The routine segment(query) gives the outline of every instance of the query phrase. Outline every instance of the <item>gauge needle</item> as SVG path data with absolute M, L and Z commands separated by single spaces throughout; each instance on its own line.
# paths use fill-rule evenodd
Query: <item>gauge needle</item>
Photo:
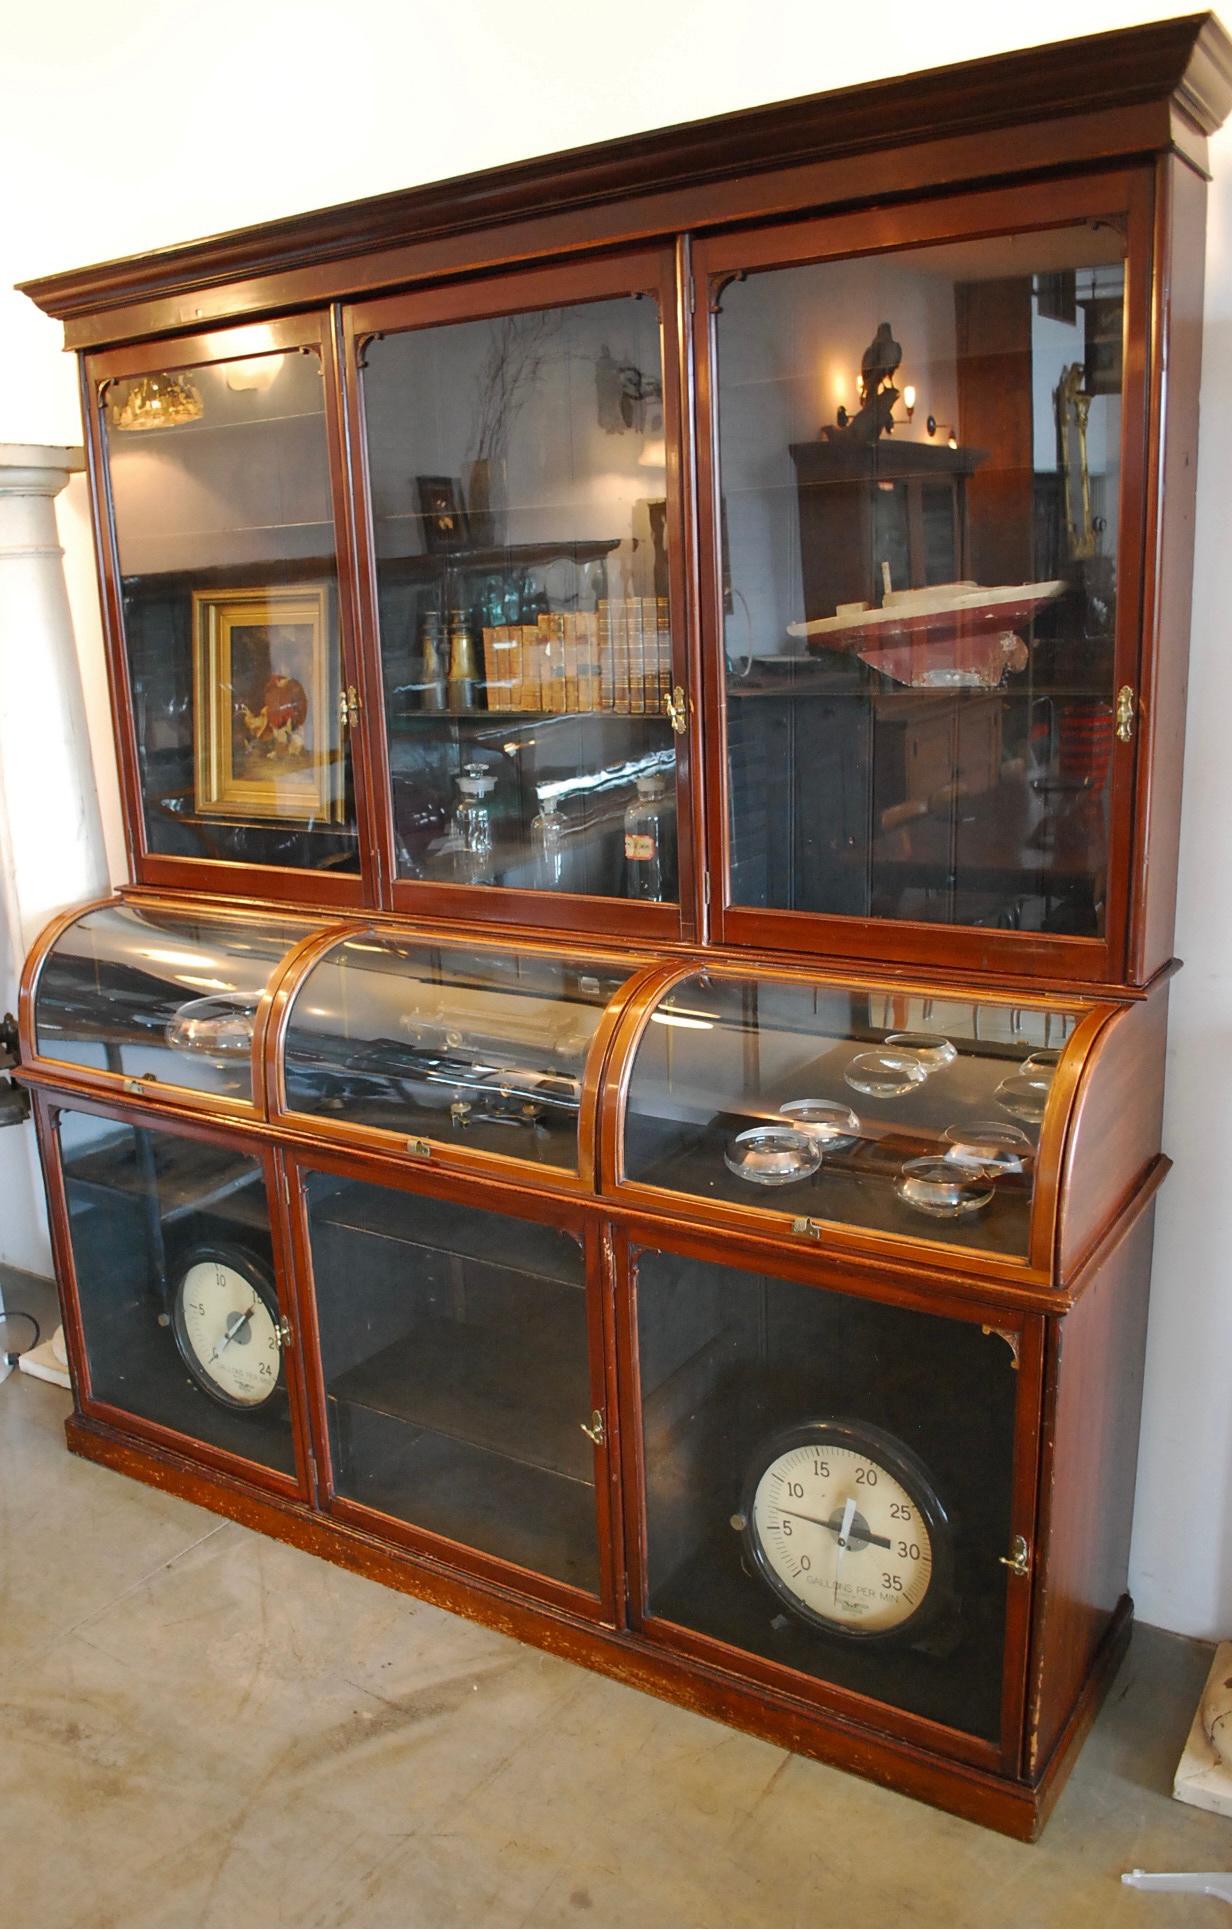
M 216 1360 L 225 1349 L 235 1338 L 243 1325 L 250 1320 L 255 1308 L 255 1302 L 243 1314 L 235 1317 L 225 1332 L 223 1337 L 213 1350 L 210 1356 L 211 1361 Z
M 838 1542 L 840 1553 L 845 1552 L 849 1544 L 849 1532 L 856 1509 L 854 1500 L 849 1497 L 846 1502 L 838 1534 Z
M 780 1512 L 792 1518 L 799 1519 L 826 1529 L 841 1537 L 844 1535 L 844 1526 L 831 1520 L 827 1521 L 791 1510 L 780 1508 Z M 889 1538 L 862 1531 L 859 1537 L 860 1546 L 871 1544 L 889 1548 L 892 1544 Z M 855 1503 L 849 1501 L 847 1505 L 855 1512 Z

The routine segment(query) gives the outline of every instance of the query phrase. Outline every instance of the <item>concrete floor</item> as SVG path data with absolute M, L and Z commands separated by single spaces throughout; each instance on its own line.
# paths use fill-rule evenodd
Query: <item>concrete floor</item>
M 1119 1884 L 1122 1870 L 1226 1869 L 1232 1862 L 1232 1823 L 1170 1801 L 1170 1780 L 1209 1661 L 1203 1646 L 1142 1629 L 1040 1845 L 1024 1847 L 541 1655 L 65 1454 L 62 1431 L 70 1396 L 15 1373 L 0 1389 L 0 1808 L 6 1852 L 0 1867 L 2 1928 L 265 1929 L 265 1925 L 390 1925 L 400 1929 L 529 1925 L 735 1925 L 927 1929 L 1230 1924 L 1232 1912 L 1213 1898 L 1139 1895 Z

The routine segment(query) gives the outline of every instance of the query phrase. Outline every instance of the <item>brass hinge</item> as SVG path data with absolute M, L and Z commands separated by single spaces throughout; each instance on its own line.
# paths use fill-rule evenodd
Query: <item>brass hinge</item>
M 822 1227 L 820 1221 L 807 1217 L 797 1217 L 792 1220 L 791 1227 L 792 1232 L 815 1241 L 820 1239 Z
M 702 882 L 703 886 L 703 902 L 708 907 L 711 902 L 711 876 L 707 869 L 703 874 Z
M 409 1138 L 406 1143 L 406 1151 L 416 1158 L 429 1159 L 431 1155 L 431 1143 L 424 1138 Z
M 1116 701 L 1116 719 L 1115 730 L 1118 740 L 1124 743 L 1130 743 L 1134 734 L 1136 711 L 1136 697 L 1133 688 L 1124 684 L 1118 691 Z
M 606 1443 L 604 1416 L 601 1410 L 595 1409 L 592 1413 L 590 1423 L 583 1422 L 579 1424 L 581 1429 L 596 1447 L 603 1447 Z
M 678 684 L 663 697 L 663 708 L 668 718 L 674 734 L 683 735 L 687 729 L 688 701 L 684 687 Z
M 339 691 L 339 723 L 343 730 L 354 729 L 358 719 L 360 704 L 355 685 L 348 685 Z
M 1024 1577 L 1030 1572 L 1030 1551 L 1026 1539 L 1021 1535 L 1015 1535 L 1012 1540 L 1010 1554 L 998 1557 L 1000 1564 L 1005 1565 L 1015 1576 Z

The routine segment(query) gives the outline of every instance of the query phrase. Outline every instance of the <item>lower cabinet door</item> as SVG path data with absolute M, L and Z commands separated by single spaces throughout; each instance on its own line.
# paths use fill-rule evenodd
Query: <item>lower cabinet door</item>
M 361 1508 L 401 1527 L 437 1557 L 542 1594 L 586 1596 L 595 1610 L 610 1599 L 606 1459 L 602 1436 L 602 1348 L 593 1325 L 583 1232 L 321 1170 L 304 1170 L 301 1177 L 318 1335 L 326 1455 L 336 1512 Z
M 634 1591 L 644 1628 L 663 1640 L 911 1736 L 930 1723 L 951 1731 L 948 1752 L 997 1765 L 1015 1760 L 1030 1583 L 1005 1566 L 1014 1533 L 1030 1521 L 1038 1380 L 1038 1324 L 1013 1314 L 989 1331 L 987 1309 L 941 1313 L 665 1250 L 640 1249 L 629 1256 L 624 1342 L 637 1363 L 637 1465 L 629 1470 Z
M 101 1416 L 134 1420 L 139 1431 L 179 1435 L 276 1486 L 306 1492 L 296 1468 L 294 1363 L 284 1341 L 264 1160 L 229 1143 L 68 1109 L 59 1112 L 59 1150 L 73 1278 L 86 1368 L 83 1405 Z

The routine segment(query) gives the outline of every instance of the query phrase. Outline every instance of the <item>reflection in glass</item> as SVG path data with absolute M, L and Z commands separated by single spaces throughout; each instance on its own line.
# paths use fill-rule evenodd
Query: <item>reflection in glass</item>
M 731 899 L 737 905 L 1097 937 L 1104 933 L 1108 795 L 1112 748 L 1122 390 L 1123 231 L 1106 222 L 758 272 L 727 285 L 715 326 L 725 583 L 726 719 L 730 779 Z
M 576 1172 L 582 1082 L 591 1041 L 605 1010 L 630 973 L 605 963 L 459 946 L 447 947 L 372 933 L 338 943 L 311 970 L 295 999 L 285 1034 L 286 1099 L 289 1109 L 401 1134 L 424 1136 Z
M 36 1044 L 40 1055 L 79 1067 L 249 1102 L 253 1100 L 251 1046 L 259 998 L 279 963 L 311 927 L 305 923 L 269 917 L 250 925 L 240 919 L 151 908 L 130 900 L 105 905 L 74 920 L 57 939 L 40 972 L 35 991 Z
M 73 1259 L 92 1396 L 119 1409 L 286 1474 L 295 1470 L 290 1403 L 276 1326 L 278 1313 L 266 1187 L 260 1162 L 235 1150 L 166 1132 L 64 1110 L 59 1134 Z
M 674 736 L 663 707 L 672 687 L 660 318 L 650 296 L 599 301 L 390 333 L 367 344 L 363 376 L 398 869 L 404 878 L 670 901 L 676 897 Z M 471 801 L 481 780 L 484 823 L 477 838 Z M 628 822 L 640 799 L 647 822 Z
M 582 1430 L 591 1413 L 584 1262 L 578 1242 L 561 1230 L 316 1172 L 306 1179 L 312 1258 L 335 1487 L 340 1495 L 407 1523 L 594 1593 L 599 1585 L 593 1449 Z
M 1058 1058 L 1082 1013 L 788 981 L 732 979 L 699 972 L 663 993 L 636 1046 L 626 1104 L 623 1177 L 671 1193 L 911 1237 L 954 1240 L 953 1229 L 929 1221 L 944 1206 L 963 1219 L 962 1243 L 983 1252 L 1022 1256 L 1028 1252 L 1037 1132 L 994 1122 L 1007 1106 L 1006 1089 L 1027 1081 L 1036 1107 L 1029 1123 L 1038 1129 L 1047 1105 L 1047 1085 L 1023 1070 L 1034 1054 Z M 887 1047 L 886 1037 L 909 1032 L 943 1039 L 953 1054 L 927 1071 L 917 1056 Z M 768 1190 L 756 1196 L 749 1181 L 789 1187 L 779 1203 Z M 816 1151 L 812 1166 L 793 1152 L 796 1138 Z M 853 1087 L 863 1093 L 857 1115 L 844 1096 Z
M 358 870 L 348 748 L 343 729 L 336 568 L 320 357 L 315 351 L 255 356 L 109 384 L 105 401 L 106 453 L 121 578 L 125 634 L 148 848 L 155 855 L 346 871 Z

